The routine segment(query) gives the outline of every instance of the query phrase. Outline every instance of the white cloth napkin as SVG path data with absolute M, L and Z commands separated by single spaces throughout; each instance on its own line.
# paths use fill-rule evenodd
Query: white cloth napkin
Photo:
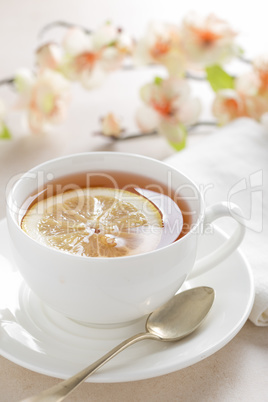
M 253 272 L 255 283 L 255 302 L 249 318 L 257 326 L 268 326 L 268 134 L 261 125 L 247 118 L 243 118 L 215 131 L 207 136 L 204 140 L 189 147 L 164 161 L 186 174 L 205 190 L 205 201 L 207 205 L 220 201 L 231 201 L 239 205 L 243 212 L 247 228 L 245 238 L 240 247 L 250 262 Z

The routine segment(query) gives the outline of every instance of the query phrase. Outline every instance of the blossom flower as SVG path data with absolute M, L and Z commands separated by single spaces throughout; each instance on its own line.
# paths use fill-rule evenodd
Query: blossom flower
M 220 19 L 214 15 L 201 16 L 191 12 L 180 25 L 152 22 L 149 26 L 143 38 L 134 44 L 130 37 L 110 23 L 106 23 L 93 32 L 75 26 L 67 30 L 60 44 L 52 42 L 43 45 L 36 51 L 37 73 L 35 74 L 28 70 L 20 70 L 14 78 L 2 79 L 0 85 L 14 84 L 18 94 L 18 107 L 24 111 L 28 129 L 33 133 L 40 133 L 47 130 L 50 126 L 61 122 L 65 116 L 69 99 L 70 81 L 80 82 L 85 88 L 89 89 L 102 83 L 107 74 L 121 67 L 128 56 L 133 56 L 135 64 L 157 64 L 166 68 L 168 79 L 156 78 L 155 81 L 142 87 L 140 93 L 143 104 L 137 111 L 136 119 L 142 133 L 150 133 L 157 131 L 165 137 L 177 151 L 185 146 L 188 125 L 196 124 L 200 111 L 200 101 L 192 97 L 185 77 L 191 77 L 186 68 L 206 69 L 202 73 L 216 93 L 212 106 L 212 111 L 219 123 L 223 125 L 239 117 L 250 117 L 268 126 L 268 54 L 257 58 L 253 61 L 251 70 L 236 78 L 228 74 L 221 65 L 233 57 L 239 55 L 240 51 L 235 42 L 237 34 L 226 21 Z M 101 131 L 104 136 L 120 137 L 123 131 L 120 121 L 113 113 L 108 113 L 101 121 Z M 6 122 L 4 105 L 0 99 L 0 139 L 9 138 L 10 134 Z M 49 27 L 56 25 L 71 26 L 67 22 L 49 23 Z
M 185 126 L 196 122 L 200 112 L 200 105 L 199 100 L 191 97 L 190 88 L 186 81 L 184 80 L 172 78 L 165 79 L 156 78 L 154 82 L 146 85 L 142 88 L 140 93 L 142 99 L 151 112 L 148 114 L 148 118 L 146 121 L 146 112 L 141 113 L 141 109 L 137 115 L 137 122 L 142 132 L 148 131 L 148 127 L 152 128 L 152 121 L 159 132 L 162 133 L 177 150 L 185 145 L 186 130 Z
M 212 108 L 214 114 L 217 118 L 220 124 L 224 124 L 238 117 L 246 116 L 261 121 L 264 114 L 268 112 L 268 57 L 262 56 L 253 61 L 253 68 L 235 79 L 233 89 L 224 89 L 217 92 Z
M 0 139 L 7 139 L 11 137 L 11 135 L 7 126 L 5 122 L 6 112 L 6 108 L 2 100 L 0 98 Z
M 268 89 L 268 54 L 266 54 L 256 58 L 253 62 L 253 70 L 258 78 L 259 80 L 259 93 L 263 93 L 267 95 Z
M 245 98 L 245 101 L 248 113 L 249 116 L 257 120 L 261 121 L 263 115 L 268 112 L 268 54 L 257 57 L 253 62 L 253 69 L 248 73 L 242 76 L 237 79 L 237 87 L 240 92 L 244 94 Z
M 20 71 L 16 74 L 15 85 L 19 95 L 19 99 L 18 106 L 26 112 L 29 129 L 34 133 L 39 133 L 46 130 L 50 126 L 61 122 L 65 117 L 70 97 L 69 94 L 69 82 L 60 74 L 50 70 L 46 69 L 41 71 L 38 75 L 34 76 L 34 74 L 27 70 Z
M 205 17 L 200 16 L 195 13 L 190 13 L 183 21 L 181 29 L 181 35 L 185 51 L 190 62 L 201 67 L 204 67 L 215 64 L 222 64 L 238 53 L 238 49 L 234 42 L 236 34 L 227 22 L 218 18 L 212 14 Z
M 118 118 L 112 113 L 108 113 L 101 121 L 101 127 L 102 127 L 101 131 L 105 136 L 120 137 L 123 130 L 122 129 L 121 124 Z
M 81 29 L 75 27 L 68 30 L 65 35 L 61 46 L 51 43 L 45 45 L 38 49 L 37 54 L 37 61 L 40 68 L 50 68 L 55 69 L 63 74 L 68 80 L 79 81 L 86 88 L 90 88 L 100 84 L 109 71 L 113 71 L 121 66 L 126 56 L 132 53 L 132 40 L 124 32 L 111 24 L 107 23 L 91 34 L 85 32 Z
M 236 83 L 236 89 L 239 94 L 243 97 L 245 107 L 246 115 L 250 117 L 259 121 L 264 113 L 268 112 L 268 88 L 264 81 L 256 71 L 253 70 L 237 78 Z
M 181 77 L 185 73 L 186 67 L 186 60 L 183 52 L 179 29 L 177 26 L 166 23 L 160 23 L 152 22 L 148 27 L 147 31 L 144 37 L 138 42 L 134 51 L 134 60 L 137 65 L 141 65 L 155 63 L 165 66 L 171 76 Z
M 232 120 L 242 116 L 246 116 L 247 114 L 244 103 L 244 99 L 236 90 L 232 89 L 222 89 L 217 93 L 214 101 L 212 107 L 212 111 L 220 125 L 226 124 Z

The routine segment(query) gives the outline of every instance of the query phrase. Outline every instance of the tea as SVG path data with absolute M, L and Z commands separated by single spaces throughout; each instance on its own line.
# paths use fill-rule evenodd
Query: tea
M 182 237 L 189 231 L 191 223 L 191 214 L 186 200 L 182 199 L 175 189 L 169 188 L 169 186 L 147 177 L 135 174 L 113 171 L 104 171 L 100 172 L 85 172 L 66 176 L 50 181 L 25 201 L 22 210 L 26 212 L 22 218 L 22 228 L 32 237 L 53 247 L 76 254 L 97 257 L 116 257 L 142 253 L 166 246 Z M 42 215 L 39 214 L 42 205 Z

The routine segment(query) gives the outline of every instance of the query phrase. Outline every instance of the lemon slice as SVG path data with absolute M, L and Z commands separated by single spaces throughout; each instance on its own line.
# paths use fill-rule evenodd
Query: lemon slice
M 69 191 L 62 194 L 56 195 L 36 203 L 28 210 L 22 221 L 21 227 L 32 238 L 46 245 L 63 251 L 82 256 L 97 257 L 117 257 L 142 253 L 150 251 L 156 248 L 160 242 L 163 226 L 161 213 L 154 204 L 142 196 L 124 190 L 109 188 L 101 188 L 97 187 Z

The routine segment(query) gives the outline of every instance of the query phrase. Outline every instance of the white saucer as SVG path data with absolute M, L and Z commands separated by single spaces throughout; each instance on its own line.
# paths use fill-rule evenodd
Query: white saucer
M 61 378 L 67 378 L 97 359 L 123 340 L 136 333 L 144 330 L 145 318 L 125 327 L 113 329 L 100 329 L 87 327 L 74 322 L 49 309 L 30 291 L 13 264 L 6 221 L 2 220 L 0 225 L 0 352 L 2 356 L 24 367 L 40 373 Z M 240 251 L 236 251 L 226 261 L 207 273 L 186 283 L 185 288 L 203 285 L 212 286 L 216 292 L 216 300 L 207 318 L 197 331 L 178 343 L 167 343 L 147 340 L 137 343 L 120 354 L 87 380 L 91 382 L 118 382 L 140 380 L 166 374 L 181 369 L 198 362 L 216 352 L 230 341 L 242 327 L 247 319 L 251 310 L 254 298 L 253 279 L 249 265 Z M 216 228 L 215 233 L 200 238 L 199 256 L 205 254 L 222 242 L 225 236 Z

